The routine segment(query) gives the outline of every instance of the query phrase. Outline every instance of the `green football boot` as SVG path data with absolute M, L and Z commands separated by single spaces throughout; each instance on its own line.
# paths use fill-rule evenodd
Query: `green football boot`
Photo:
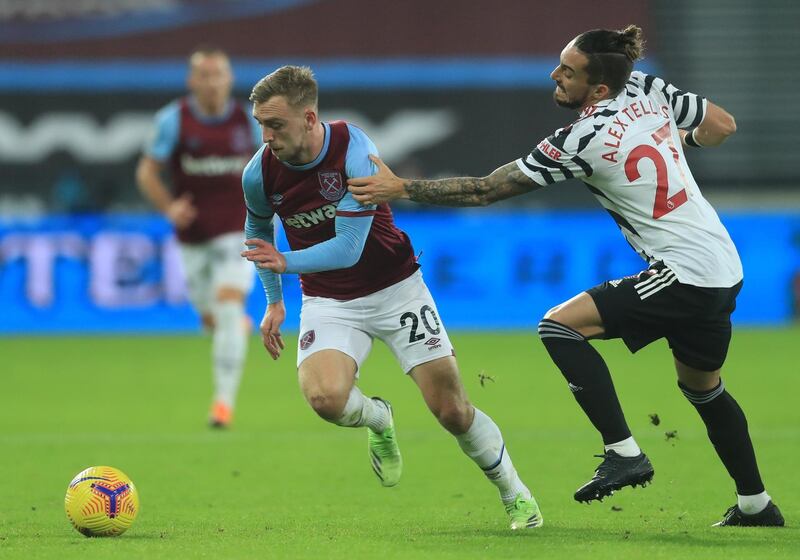
M 505 508 L 511 519 L 511 524 L 510 526 L 512 530 L 535 528 L 543 525 L 543 518 L 537 503 L 533 497 L 529 498 L 524 498 L 522 494 L 518 494 L 514 502 L 506 505 Z
M 402 471 L 402 459 L 396 438 L 392 407 L 388 402 L 377 397 L 372 399 L 385 405 L 389 413 L 389 426 L 381 433 L 377 433 L 368 427 L 368 447 L 371 464 L 373 470 L 380 480 L 382 485 L 386 487 L 391 487 L 398 484 Z

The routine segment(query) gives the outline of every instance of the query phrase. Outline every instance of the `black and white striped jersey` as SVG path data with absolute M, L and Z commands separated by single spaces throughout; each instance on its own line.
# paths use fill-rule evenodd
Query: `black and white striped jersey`
M 517 165 L 529 178 L 542 187 L 571 178 L 581 179 L 616 222 L 632 247 L 648 262 L 662 261 L 673 270 L 680 282 L 703 287 L 730 287 L 742 280 L 742 266 L 734 244 L 715 211 L 702 195 L 686 162 L 677 130 L 697 127 L 704 119 L 707 101 L 698 95 L 680 90 L 660 78 L 635 71 L 621 93 L 584 110 L 576 121 L 541 141 L 529 156 L 516 160 Z

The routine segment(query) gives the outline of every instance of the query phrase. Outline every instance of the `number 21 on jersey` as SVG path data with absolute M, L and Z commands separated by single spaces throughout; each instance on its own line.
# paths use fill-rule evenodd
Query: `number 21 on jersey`
M 681 190 L 669 197 L 669 181 L 667 163 L 657 148 L 647 144 L 639 145 L 630 152 L 625 162 L 625 171 L 627 179 L 632 182 L 640 178 L 641 174 L 638 168 L 640 160 L 645 159 L 651 160 L 655 166 L 657 186 L 653 211 L 653 218 L 658 219 L 682 205 L 687 201 L 686 180 L 680 163 L 679 154 L 674 144 L 670 129 L 670 122 L 668 122 L 651 135 L 657 146 L 661 145 L 666 140 L 683 183 Z

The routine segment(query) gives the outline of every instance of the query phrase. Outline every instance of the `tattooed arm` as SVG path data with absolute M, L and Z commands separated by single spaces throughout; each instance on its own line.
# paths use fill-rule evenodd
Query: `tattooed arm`
M 356 200 L 362 204 L 378 204 L 400 198 L 410 199 L 419 202 L 449 206 L 483 206 L 537 189 L 538 185 L 521 171 L 515 162 L 508 163 L 484 178 L 471 177 L 451 178 L 435 180 L 410 180 L 397 177 L 380 159 L 370 156 L 380 170 L 373 177 L 356 178 L 348 180 L 349 188 Z
M 451 178 L 436 180 L 405 180 L 404 185 L 409 199 L 419 202 L 449 206 L 485 206 L 501 200 L 529 192 L 539 187 L 519 169 L 514 161 L 499 168 L 489 175 L 482 178 L 469 177 Z

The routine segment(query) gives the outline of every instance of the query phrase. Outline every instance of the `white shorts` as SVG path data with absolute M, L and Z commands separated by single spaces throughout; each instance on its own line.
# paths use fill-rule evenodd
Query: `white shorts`
M 237 289 L 246 295 L 252 290 L 255 271 L 252 263 L 241 257 L 240 253 L 245 249 L 243 232 L 232 232 L 221 235 L 203 243 L 195 244 L 180 243 L 180 252 L 185 275 L 189 299 L 197 311 L 202 314 L 210 312 L 218 290 L 223 287 Z
M 370 295 L 346 301 L 320 297 L 303 296 L 302 301 L 297 361 L 298 366 L 313 353 L 325 349 L 333 349 L 343 352 L 354 359 L 359 369 L 369 353 L 374 337 L 381 340 L 391 349 L 405 374 L 416 366 L 442 357 L 454 355 L 452 344 L 438 314 L 434 301 L 418 270 L 406 279 Z

